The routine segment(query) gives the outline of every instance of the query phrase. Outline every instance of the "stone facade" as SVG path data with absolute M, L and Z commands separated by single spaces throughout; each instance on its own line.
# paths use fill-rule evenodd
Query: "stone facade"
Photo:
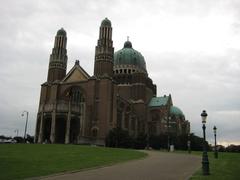
M 156 86 L 148 75 L 144 58 L 139 52 L 133 49 L 130 41 L 125 42 L 123 49 L 114 53 L 111 22 L 107 18 L 102 21 L 99 33 L 99 37 L 95 51 L 94 75 L 90 76 L 80 65 L 78 59 L 70 71 L 66 75 L 67 61 L 67 34 L 65 30 L 61 28 L 57 33 L 55 39 L 54 47 L 50 56 L 47 81 L 41 85 L 41 92 L 36 124 L 35 143 L 41 143 L 45 142 L 52 143 L 60 143 L 89 144 L 104 145 L 106 136 L 111 129 L 117 127 L 128 130 L 131 135 L 136 136 L 140 133 L 146 133 L 159 134 L 173 131 L 180 134 L 189 132 L 190 125 L 179 108 L 173 106 L 171 95 L 160 97 L 156 97 Z

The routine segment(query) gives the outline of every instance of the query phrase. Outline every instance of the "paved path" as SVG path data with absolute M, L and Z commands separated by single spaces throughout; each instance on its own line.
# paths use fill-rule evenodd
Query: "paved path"
M 96 169 L 87 170 L 73 173 L 69 173 L 45 178 L 45 180 L 90 180 L 185 180 L 189 178 L 197 169 L 201 167 L 201 158 L 193 155 L 185 154 L 168 153 L 153 151 L 145 151 L 150 155 L 146 158 L 118 164 L 111 166 L 103 167 Z

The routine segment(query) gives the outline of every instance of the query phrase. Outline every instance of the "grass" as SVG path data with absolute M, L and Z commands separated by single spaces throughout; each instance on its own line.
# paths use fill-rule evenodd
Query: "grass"
M 197 172 L 196 171 L 190 179 L 191 180 L 239 180 L 240 178 L 240 153 L 218 152 L 218 159 L 215 159 L 214 156 L 214 152 L 208 152 L 209 163 L 210 171 L 210 175 L 206 176 L 204 176 L 202 175 L 202 171 L 201 167 Z M 192 151 L 191 154 L 200 156 L 201 158 L 202 156 L 202 152 L 200 151 Z M 182 151 L 176 150 L 178 151 L 174 151 L 174 153 L 181 153 L 185 154 L 189 152 L 187 151 Z
M 191 178 L 191 180 L 235 180 L 240 179 L 240 153 L 235 153 L 219 152 L 218 157 L 218 159 L 215 159 L 214 156 L 213 152 L 209 152 L 208 155 L 209 159 L 210 175 L 208 176 L 203 176 L 202 173 L 202 169 L 199 169 Z M 193 154 L 203 155 L 200 152 L 193 152 Z
M 67 171 L 73 171 L 116 163 L 139 158 L 145 157 L 147 155 L 145 153 L 137 151 L 124 149 L 107 148 L 76 145 L 63 145 L 39 144 L 0 144 L 0 179 L 8 180 L 11 179 L 22 179 L 32 177 L 41 176 Z

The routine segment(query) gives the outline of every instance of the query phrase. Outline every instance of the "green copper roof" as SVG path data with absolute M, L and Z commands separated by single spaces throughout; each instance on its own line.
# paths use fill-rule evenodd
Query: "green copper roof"
M 66 35 L 66 31 L 62 28 L 57 31 L 57 35 L 67 36 Z
M 118 51 L 114 54 L 114 65 L 134 65 L 139 67 L 140 68 L 145 70 L 146 72 L 146 64 L 144 58 L 141 53 L 137 51 L 132 48 L 132 43 L 130 41 L 126 41 L 124 44 L 124 48 Z
M 183 112 L 177 107 L 175 106 L 171 106 L 170 111 L 171 116 L 172 115 L 179 116 L 184 116 Z
M 132 48 L 132 43 L 130 41 L 126 41 L 124 44 L 124 48 Z
M 111 21 L 107 18 L 106 18 L 101 22 L 101 26 L 111 26 Z
M 150 102 L 148 106 L 151 107 L 157 107 L 167 105 L 167 104 L 169 97 L 170 96 L 165 96 L 161 97 L 153 97 Z

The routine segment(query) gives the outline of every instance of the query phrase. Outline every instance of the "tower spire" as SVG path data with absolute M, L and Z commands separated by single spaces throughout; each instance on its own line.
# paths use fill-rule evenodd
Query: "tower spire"
M 52 52 L 50 56 L 49 65 L 47 82 L 52 82 L 56 80 L 60 80 L 64 78 L 66 74 L 67 62 L 67 52 L 66 48 L 67 44 L 67 36 L 66 32 L 62 27 L 61 29 L 57 31 L 57 33 L 55 37 L 54 48 L 53 46 Z
M 95 51 L 95 55 L 94 74 L 95 76 L 100 77 L 104 75 L 111 77 L 113 76 L 113 55 L 114 51 L 112 39 L 112 31 L 111 22 L 109 19 L 105 18 L 102 22 L 100 27 L 99 36 L 98 42 Z

